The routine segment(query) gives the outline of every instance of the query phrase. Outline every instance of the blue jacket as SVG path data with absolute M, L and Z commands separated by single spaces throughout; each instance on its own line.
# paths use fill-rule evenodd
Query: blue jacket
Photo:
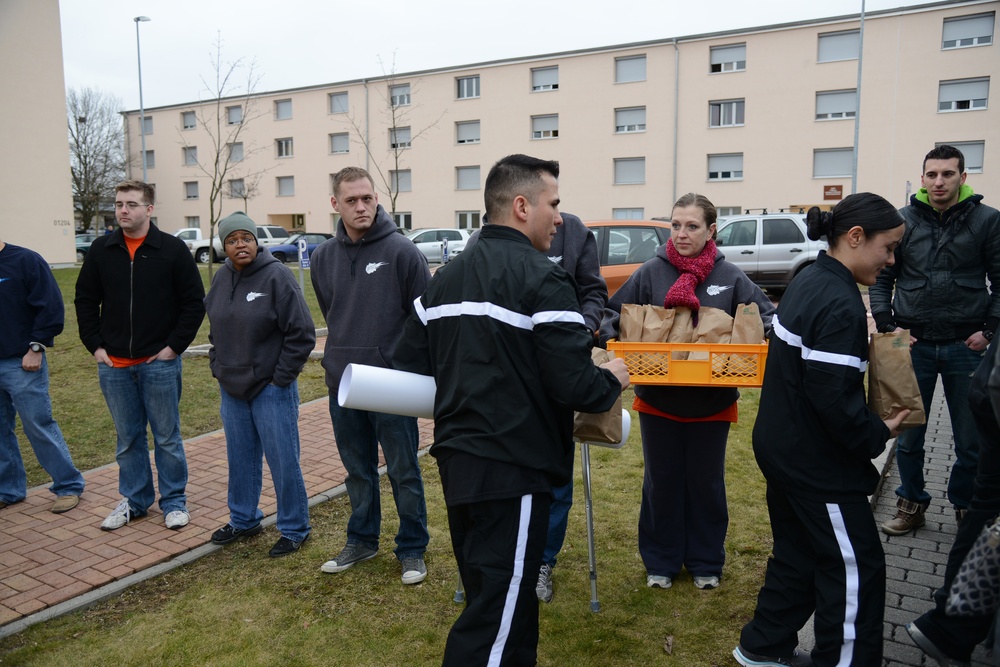
M 7 243 L 0 252 L 0 346 L 0 359 L 24 357 L 31 342 L 37 342 L 51 347 L 55 336 L 62 332 L 64 324 L 64 307 L 61 292 L 48 265 L 41 256 L 29 249 Z

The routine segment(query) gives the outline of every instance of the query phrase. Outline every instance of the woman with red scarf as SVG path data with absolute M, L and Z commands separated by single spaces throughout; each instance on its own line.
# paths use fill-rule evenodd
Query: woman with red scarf
M 638 532 L 639 551 L 647 570 L 647 586 L 667 589 L 685 566 L 699 589 L 718 587 L 725 558 L 724 542 L 729 522 L 724 477 L 725 452 L 730 424 L 737 420 L 738 389 L 731 387 L 635 386 L 636 397 L 633 407 L 639 414 L 645 468 Z M 602 342 L 619 335 L 619 320 L 622 304 L 647 304 L 690 307 L 696 319 L 700 307 L 713 307 L 734 315 L 739 305 L 756 302 L 768 333 L 774 305 L 741 269 L 726 261 L 714 242 L 717 212 L 713 204 L 703 196 L 689 192 L 675 203 L 671 218 L 671 239 L 656 251 L 656 256 L 642 265 L 609 301 L 600 332 Z

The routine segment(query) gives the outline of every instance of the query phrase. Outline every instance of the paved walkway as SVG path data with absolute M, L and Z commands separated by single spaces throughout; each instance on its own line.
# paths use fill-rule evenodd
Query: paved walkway
M 46 486 L 32 488 L 26 500 L 0 512 L 0 637 L 21 631 L 27 626 L 119 593 L 125 587 L 222 548 L 209 543 L 212 532 L 228 521 L 227 492 L 228 470 L 224 435 L 221 430 L 185 441 L 189 472 L 187 491 L 192 523 L 178 531 L 164 529 L 162 512 L 154 504 L 148 515 L 117 531 L 105 532 L 98 527 L 119 500 L 117 463 L 85 472 L 86 489 L 78 507 L 60 516 L 49 511 L 54 498 Z M 326 398 L 304 404 L 300 410 L 301 463 L 311 506 L 344 493 L 345 472 L 334 441 Z M 265 515 L 265 526 L 275 522 L 276 502 L 269 474 L 265 474 L 260 506 Z M 429 446 L 432 440 L 432 421 L 419 419 L 421 449 Z

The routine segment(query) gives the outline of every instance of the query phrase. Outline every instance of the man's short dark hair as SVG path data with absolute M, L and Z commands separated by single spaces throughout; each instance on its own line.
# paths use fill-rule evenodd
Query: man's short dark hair
M 143 201 L 148 205 L 154 204 L 155 194 L 154 186 L 145 182 L 138 180 L 127 180 L 118 184 L 115 188 L 115 193 L 137 190 L 141 192 Z
M 965 172 L 965 159 L 963 153 L 958 149 L 950 145 L 943 144 L 936 147 L 926 154 L 923 164 L 922 173 L 926 172 L 926 162 L 929 160 L 941 160 L 958 159 L 958 170 L 960 174 Z
M 375 186 L 374 182 L 369 172 L 359 167 L 350 166 L 342 169 L 333 175 L 333 196 L 339 198 L 339 191 L 340 185 L 344 182 L 350 182 L 362 179 L 367 179 L 371 185 L 374 192 Z
M 493 221 L 500 221 L 506 218 L 506 210 L 517 196 L 523 196 L 533 204 L 537 203 L 537 198 L 543 187 L 542 180 L 543 174 L 550 174 L 554 179 L 559 177 L 559 165 L 557 161 L 544 160 L 521 154 L 514 154 L 501 159 L 492 167 L 486 179 L 484 196 L 487 217 Z

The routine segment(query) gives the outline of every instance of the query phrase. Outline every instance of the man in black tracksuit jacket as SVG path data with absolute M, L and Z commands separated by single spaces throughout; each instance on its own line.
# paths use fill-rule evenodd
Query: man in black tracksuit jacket
M 610 409 L 628 379 L 622 361 L 614 360 L 606 370 L 591 365 L 590 354 L 593 338 L 584 324 L 572 278 L 544 255 L 559 224 L 556 163 L 517 155 L 504 158 L 493 167 L 486 181 L 485 196 L 490 225 L 483 229 L 478 243 L 437 272 L 424 295 L 416 300 L 393 360 L 395 368 L 435 376 L 435 443 L 430 452 L 438 459 L 454 550 L 467 595 L 467 606 L 451 630 L 444 655 L 444 665 L 535 665 L 538 631 L 538 605 L 534 590 L 546 537 L 551 486 L 566 484 L 573 470 L 572 411 L 600 412 Z

